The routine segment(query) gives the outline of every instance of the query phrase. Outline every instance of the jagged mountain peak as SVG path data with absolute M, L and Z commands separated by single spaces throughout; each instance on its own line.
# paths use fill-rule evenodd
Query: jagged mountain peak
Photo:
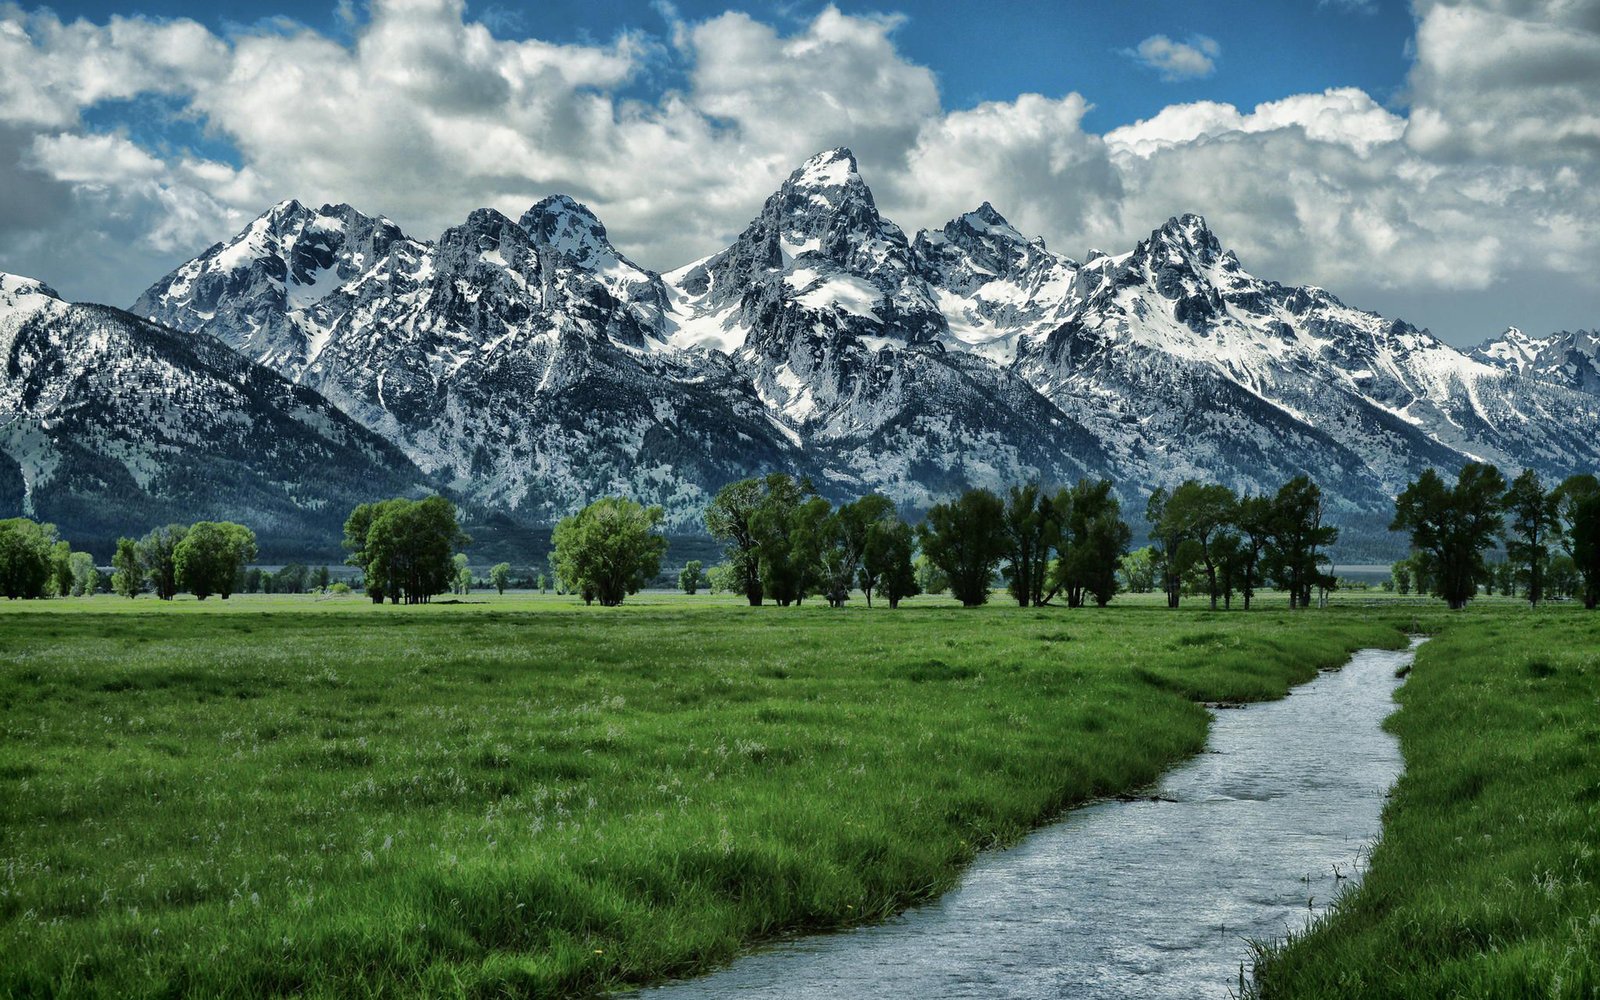
M 1534 351 L 1545 342 L 1531 336 L 1516 326 L 1509 326 L 1500 334 L 1486 339 L 1477 346 L 1475 350 L 1506 357 L 1523 356 L 1530 350 Z
M 514 230 L 525 242 L 528 234 L 517 222 L 494 208 L 479 208 L 470 212 L 463 224 L 447 229 L 438 241 L 441 246 L 454 244 L 468 238 L 483 236 L 499 239 Z
M 1169 218 L 1161 227 L 1154 231 L 1144 245 L 1153 250 L 1158 247 L 1178 251 L 1206 262 L 1216 259 L 1224 254 L 1222 245 L 1203 217 L 1197 214 L 1186 213 Z
M 829 187 L 843 187 L 861 183 L 858 164 L 853 152 L 847 147 L 836 147 L 813 155 L 791 173 L 786 181 L 786 185 L 824 188 Z
M 284 221 L 294 219 L 306 214 L 306 207 L 296 198 L 291 198 L 282 199 L 260 215 L 258 219 L 280 224 Z
M 584 204 L 565 194 L 555 194 L 540 200 L 521 216 L 519 224 L 529 235 L 538 248 L 556 253 L 578 265 L 602 275 L 619 271 L 629 272 L 628 277 L 634 281 L 648 281 L 654 279 L 654 274 L 632 262 L 610 242 L 606 228 L 594 212 Z
M 1501 335 L 1488 339 L 1470 352 L 1475 359 L 1502 369 L 1580 391 L 1600 395 L 1600 333 L 1582 330 L 1558 332 L 1542 338 L 1532 336 L 1517 327 L 1510 327 Z
M 824 237 L 830 230 L 837 231 L 841 225 L 854 229 L 884 229 L 899 233 L 899 229 L 879 216 L 871 190 L 860 175 L 855 157 L 848 148 L 841 147 L 816 154 L 790 174 L 764 206 L 762 218 L 772 222 L 785 237 L 794 240 Z
M 542 199 L 529 208 L 521 217 L 520 223 L 536 241 L 542 244 L 558 244 L 567 233 L 578 234 L 586 241 L 610 246 L 606 229 L 594 212 L 581 202 L 566 194 L 555 194 Z
M 963 214 L 947 223 L 943 229 L 946 236 L 955 241 L 968 234 L 987 241 L 994 241 L 1023 246 L 1033 243 L 1043 245 L 1042 240 L 1029 240 L 986 200 L 977 209 Z

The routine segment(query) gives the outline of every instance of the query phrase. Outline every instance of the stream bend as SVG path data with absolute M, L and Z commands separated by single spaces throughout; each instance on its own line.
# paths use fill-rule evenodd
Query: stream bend
M 1362 650 L 1337 671 L 1325 672 L 1279 701 L 1215 711 L 1206 751 L 1168 772 L 1152 794 L 1161 800 L 1102 801 L 1074 810 L 1011 848 L 979 855 L 955 890 L 882 925 L 788 941 L 702 978 L 673 983 L 638 995 L 653 1000 L 724 997 L 841 1000 L 848 998 L 1220 998 L 1238 994 L 1241 970 L 1248 975 L 1251 939 L 1273 939 L 1298 930 L 1358 877 L 1378 833 L 1384 799 L 1403 768 L 1397 740 L 1382 729 L 1401 670 L 1410 663 L 1420 638 L 1407 651 Z

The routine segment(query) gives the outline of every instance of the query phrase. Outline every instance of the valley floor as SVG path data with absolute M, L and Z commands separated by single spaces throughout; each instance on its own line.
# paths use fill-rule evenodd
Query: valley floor
M 1328 925 L 1271 961 L 1270 995 L 1370 995 L 1378 970 L 1411 964 L 1393 988 L 1490 996 L 1504 983 L 1595 988 L 1597 767 L 1600 618 L 1565 609 L 1532 615 L 1508 603 L 1449 616 L 1436 606 L 1389 600 L 1292 614 L 1273 598 L 1252 614 L 1159 609 L 1141 598 L 1105 610 L 959 608 L 936 598 L 888 609 L 744 608 L 728 598 L 654 595 L 617 609 L 586 608 L 565 597 L 468 595 L 462 604 L 375 608 L 360 598 L 253 597 L 169 604 L 104 597 L 0 606 L 0 995 L 583 995 L 707 969 L 772 936 L 875 921 L 950 888 L 977 850 L 1010 842 L 1073 803 L 1136 788 L 1204 745 L 1208 715 L 1196 702 L 1272 699 L 1360 647 L 1401 647 L 1407 630 L 1433 630 L 1395 720 L 1409 762 L 1367 884 Z

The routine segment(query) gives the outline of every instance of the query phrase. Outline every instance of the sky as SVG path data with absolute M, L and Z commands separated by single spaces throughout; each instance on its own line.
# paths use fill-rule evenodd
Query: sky
M 1600 324 L 1600 0 L 1120 0 L 1116 2 L 864 3 L 551 0 L 535 5 L 422 0 L 75 2 L 41 6 L 0 3 L 0 269 L 40 278 L 71 298 L 128 306 L 147 285 L 284 198 L 351 204 L 429 239 L 483 205 L 516 215 L 543 195 L 567 192 L 595 209 L 624 253 L 663 271 L 724 247 L 794 166 L 821 148 L 851 146 L 883 212 L 911 233 L 989 201 L 1017 226 L 1069 255 L 1126 250 L 1172 215 L 1197 211 L 1257 276 L 1327 287 L 1349 303 L 1405 319 L 1465 346 L 1515 325 L 1536 333 Z

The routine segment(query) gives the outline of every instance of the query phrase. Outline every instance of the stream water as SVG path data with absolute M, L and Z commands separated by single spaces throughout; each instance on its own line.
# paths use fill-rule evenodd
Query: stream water
M 1341 670 L 1321 674 L 1280 701 L 1216 711 L 1206 752 L 1168 772 L 1147 799 L 1092 803 L 1031 834 L 1014 848 L 980 855 L 955 890 L 884 925 L 784 942 L 710 975 L 644 992 L 640 998 L 958 998 L 1190 998 L 1231 996 L 1249 970 L 1249 939 L 1274 939 L 1300 929 L 1358 876 L 1379 830 L 1381 805 L 1403 766 L 1396 740 L 1380 727 L 1392 709 L 1397 670 L 1411 661 L 1411 651 L 1359 651 Z

